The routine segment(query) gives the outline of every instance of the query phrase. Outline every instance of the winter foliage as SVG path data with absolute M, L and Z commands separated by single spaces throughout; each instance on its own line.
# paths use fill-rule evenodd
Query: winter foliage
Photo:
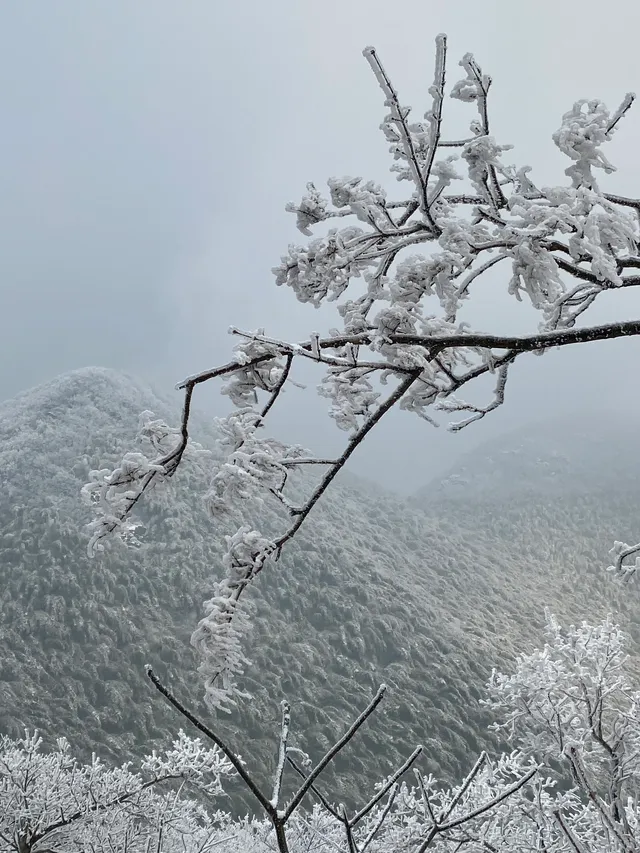
M 278 760 L 270 799 L 256 786 L 244 763 L 223 745 L 209 749 L 181 732 L 172 749 L 143 760 L 140 773 L 127 766 L 108 770 L 95 757 L 89 766 L 76 763 L 64 738 L 53 752 L 43 753 L 38 735 L 28 733 L 17 742 L 4 737 L 0 743 L 0 849 L 5 853 L 43 853 L 47 851 L 223 851 L 313 853 L 391 853 L 397 851 L 543 851 L 557 853 L 572 851 L 637 851 L 639 838 L 638 757 L 640 726 L 637 709 L 640 698 L 625 670 L 624 637 L 609 617 L 598 625 L 581 624 L 564 631 L 555 619 L 548 615 L 546 646 L 518 659 L 512 672 L 492 674 L 487 702 L 514 749 L 492 760 L 483 751 L 463 781 L 450 788 L 439 786 L 433 776 L 418 770 L 422 747 L 416 748 L 396 771 L 377 785 L 368 800 L 355 813 L 334 802 L 323 784 L 323 771 L 352 737 L 358 737 L 384 697 L 384 686 L 316 765 L 302 750 L 288 746 L 292 710 L 283 702 Z M 235 766 L 266 813 L 264 817 L 237 819 L 221 810 L 208 811 L 187 796 L 184 783 L 196 787 L 215 802 Z M 291 797 L 282 797 L 282 780 L 287 772 L 297 775 L 300 785 Z M 179 709 L 181 704 L 163 687 L 164 695 Z M 173 781 L 174 788 L 163 793 L 162 786 Z M 316 802 L 300 809 L 307 796 Z
M 172 749 L 161 755 L 154 753 L 146 758 L 139 773 L 128 764 L 109 769 L 94 755 L 90 765 L 77 763 L 65 738 L 58 739 L 56 749 L 47 753 L 41 749 L 42 740 L 37 733 L 26 732 L 23 738 L 13 741 L 5 736 L 0 741 L 0 849 L 4 852 L 29 853 L 39 851 L 137 851 L 163 850 L 172 851 L 205 851 L 215 828 L 223 819 L 217 814 L 210 816 L 203 807 L 183 796 L 181 787 L 159 791 L 164 782 L 190 783 L 213 798 L 222 794 L 221 780 L 233 770 L 216 749 L 206 749 L 200 741 L 189 738 L 181 731 Z
M 363 51 L 389 109 L 381 126 L 393 160 L 391 170 L 409 189 L 395 200 L 378 183 L 358 177 L 330 178 L 326 198 L 311 183 L 300 203 L 287 205 L 308 242 L 291 246 L 273 271 L 277 283 L 316 307 L 335 301 L 339 325 L 298 344 L 232 328 L 239 341 L 229 364 L 186 378 L 179 427 L 148 409 L 140 415 L 136 449 L 91 470 L 81 494 L 91 511 L 89 555 L 101 557 L 111 544 L 143 553 L 154 516 L 144 508 L 147 491 L 163 506 L 163 487 L 180 471 L 213 469 L 204 502 L 215 522 L 233 521 L 202 616 L 191 636 L 209 709 L 233 711 L 251 696 L 240 687 L 248 665 L 242 646 L 251 625 L 248 596 L 262 570 L 302 541 L 299 532 L 355 450 L 392 408 L 408 411 L 437 426 L 437 412 L 462 414 L 450 429 L 461 430 L 503 404 L 511 365 L 523 353 L 640 333 L 640 320 L 583 328 L 582 317 L 603 292 L 639 285 L 640 202 L 601 190 L 597 176 L 615 170 L 602 150 L 635 100 L 629 93 L 613 113 L 597 100 L 577 102 L 564 116 L 552 142 L 571 161 L 565 186 L 540 188 L 529 178 L 530 167 L 507 162 L 511 146 L 497 141 L 490 132 L 488 97 L 491 81 L 469 53 L 460 62 L 463 74 L 448 94 L 477 111 L 463 140 L 443 136 L 448 42 L 438 35 L 431 102 L 422 121 L 412 122 L 374 48 Z M 89 764 L 76 761 L 65 738 L 46 753 L 36 733 L 0 741 L 0 852 L 33 853 L 55 851 L 230 851 L 296 853 L 423 851 L 631 852 L 640 849 L 638 774 L 640 693 L 635 688 L 621 630 L 611 619 L 564 629 L 549 615 L 545 647 L 519 656 L 508 672 L 493 671 L 485 706 L 495 718 L 493 729 L 513 750 L 493 758 L 483 749 L 462 781 L 444 784 L 420 767 L 426 749 L 418 745 L 357 804 L 340 802 L 326 780 L 350 743 L 368 735 L 388 688 L 380 685 L 358 716 L 341 719 L 323 753 L 315 758 L 292 739 L 296 708 L 283 700 L 269 787 L 246 759 L 148 666 L 147 677 L 171 708 L 205 738 L 196 741 L 181 731 L 172 749 L 150 753 L 135 772 L 129 763 L 110 770 L 94 756 Z M 268 414 L 291 384 L 294 367 L 304 358 L 327 368 L 317 392 L 330 401 L 329 415 L 349 436 L 341 455 L 329 460 L 265 434 Z M 471 329 L 460 315 L 492 267 L 510 268 L 506 295 L 529 304 L 539 326 L 530 336 L 503 336 Z M 221 376 L 233 412 L 217 422 L 219 452 L 212 454 L 191 438 L 193 393 L 200 384 Z M 242 784 L 256 812 L 245 817 L 217 808 L 233 777 Z M 628 577 L 640 563 L 639 546 L 616 542 L 614 571 Z M 483 406 L 460 399 L 458 391 L 481 378 L 493 380 L 493 393 Z M 399 592 L 400 581 L 390 580 L 389 609 Z M 60 597 L 47 603 L 51 611 L 64 611 Z M 246 518 L 261 511 L 262 525 Z
M 138 527 L 132 514 L 145 491 L 171 478 L 189 449 L 188 430 L 193 394 L 198 385 L 217 377 L 225 379 L 221 392 L 230 398 L 235 410 L 219 423 L 225 458 L 216 465 L 206 499 L 211 515 L 218 520 L 241 503 L 250 505 L 266 496 L 280 503 L 290 518 L 277 535 L 267 535 L 249 523 L 228 537 L 223 572 L 193 637 L 210 708 L 230 707 L 238 677 L 247 665 L 241 641 L 246 630 L 245 593 L 270 561 L 278 559 L 360 443 L 392 407 L 412 412 L 432 424 L 436 411 L 463 414 L 450 428 L 457 431 L 489 414 L 504 402 L 510 367 L 523 352 L 542 354 L 549 348 L 640 333 L 640 320 L 597 327 L 579 327 L 578 322 L 603 292 L 639 285 L 639 201 L 613 195 L 600 188 L 599 175 L 615 171 L 604 150 L 635 98 L 628 93 L 613 112 L 598 100 L 579 100 L 564 115 L 552 141 L 569 160 L 566 185 L 539 188 L 530 177 L 531 167 L 507 161 L 511 147 L 493 138 L 487 101 L 492 80 L 469 53 L 461 59 L 462 76 L 448 93 L 474 110 L 467 138 L 450 140 L 443 136 L 447 69 L 447 39 L 441 34 L 436 39 L 434 78 L 423 120 L 412 121 L 374 47 L 363 52 L 382 91 L 388 112 L 381 125 L 392 159 L 391 170 L 408 191 L 394 200 L 379 183 L 359 177 L 330 178 L 326 197 L 312 183 L 299 203 L 288 205 L 308 243 L 292 244 L 273 271 L 277 285 L 290 288 L 298 300 L 316 306 L 335 301 L 338 326 L 298 344 L 270 338 L 263 329 L 253 332 L 230 329 L 240 340 L 228 365 L 186 378 L 182 427 L 174 430 L 145 412 L 141 426 L 155 453 L 128 452 L 117 468 L 93 471 L 83 496 L 94 509 L 89 551 L 95 554 L 115 535 L 128 540 Z M 298 446 L 290 447 L 264 433 L 266 418 L 290 382 L 294 362 L 307 358 L 327 368 L 318 390 L 330 403 L 329 415 L 350 438 L 336 459 L 322 459 Z M 459 316 L 491 268 L 510 269 L 506 294 L 529 304 L 539 323 L 535 334 L 517 337 L 472 330 Z M 291 498 L 290 481 L 305 468 L 325 471 L 309 496 L 299 504 Z M 484 406 L 466 402 L 457 395 L 464 386 L 483 377 L 494 379 L 494 393 Z M 624 572 L 636 546 L 616 544 L 616 569 Z

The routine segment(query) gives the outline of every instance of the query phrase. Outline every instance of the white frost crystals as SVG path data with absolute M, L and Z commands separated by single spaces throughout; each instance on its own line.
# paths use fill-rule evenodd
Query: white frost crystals
M 537 187 L 530 166 L 510 163 L 511 146 L 496 139 L 491 131 L 488 104 L 491 80 L 469 53 L 462 58 L 463 77 L 449 90 L 458 110 L 471 107 L 473 115 L 465 138 L 449 139 L 443 133 L 446 87 L 447 39 L 437 36 L 434 75 L 423 119 L 415 121 L 400 99 L 374 47 L 363 52 L 382 90 L 386 112 L 381 126 L 392 158 L 391 169 L 404 189 L 397 198 L 374 181 L 358 176 L 330 177 L 326 196 L 312 183 L 300 202 L 287 205 L 307 243 L 291 245 L 273 270 L 277 284 L 290 288 L 300 302 L 318 307 L 335 302 L 334 325 L 298 343 L 269 337 L 264 331 L 230 330 L 240 341 L 229 363 L 187 378 L 179 387 L 185 391 L 183 418 L 172 447 L 157 455 L 127 456 L 115 472 L 98 472 L 85 493 L 95 502 L 91 546 L 95 551 L 110 534 L 131 536 L 128 517 L 146 489 L 172 476 L 188 446 L 188 426 L 195 387 L 218 377 L 236 411 L 219 424 L 226 438 L 226 458 L 214 473 L 206 501 L 217 522 L 230 518 L 230 507 L 241 516 L 242 530 L 227 539 L 226 573 L 193 640 L 203 656 L 209 701 L 218 704 L 242 667 L 238 603 L 254 577 L 290 541 L 353 453 L 391 408 L 407 410 L 436 425 L 438 411 L 466 414 L 449 428 L 459 430 L 491 413 L 504 403 L 511 365 L 525 352 L 541 354 L 553 347 L 640 334 L 640 320 L 625 320 L 605 326 L 579 327 L 584 315 L 603 293 L 640 285 L 639 222 L 640 200 L 603 192 L 594 178 L 596 169 L 608 175 L 614 167 L 602 152 L 634 100 L 628 94 L 613 113 L 598 101 L 579 101 L 565 115 L 552 141 L 571 160 L 563 187 Z M 330 400 L 330 417 L 349 435 L 336 458 L 323 459 L 279 442 L 263 433 L 269 412 L 293 384 L 291 372 L 301 360 L 311 360 L 325 370 L 318 392 Z M 493 268 L 502 275 L 504 298 L 516 298 L 529 308 L 533 331 L 525 337 L 473 330 L 461 317 Z M 288 519 L 280 535 L 267 539 L 243 514 L 261 494 L 279 503 Z M 305 465 L 321 473 L 310 496 L 299 507 L 290 498 L 288 475 Z M 494 385 L 485 404 L 465 402 L 460 391 L 483 377 Z
M 250 406 L 239 409 L 226 418 L 218 418 L 215 422 L 221 433 L 219 444 L 227 453 L 225 460 L 220 463 L 205 498 L 209 510 L 213 517 L 228 512 L 245 500 L 252 499 L 262 502 L 261 494 L 272 489 L 279 489 L 287 469 L 281 464 L 287 450 L 286 446 L 267 438 L 262 438 L 257 434 L 263 417 Z
M 275 549 L 275 543 L 262 537 L 258 532 L 244 526 L 232 536 L 226 536 L 227 551 L 223 558 L 225 577 L 216 586 L 216 594 L 204 604 L 206 614 L 199 623 L 191 638 L 192 644 L 199 653 L 202 661 L 198 670 L 205 679 L 205 699 L 210 706 L 224 710 L 229 710 L 226 705 L 235 703 L 231 697 L 235 689 L 235 678 L 242 673 L 247 662 L 242 650 L 241 641 L 248 628 L 248 616 L 240 597 L 245 587 L 261 569 L 265 561 Z
M 615 171 L 615 167 L 610 163 L 599 147 L 610 138 L 618 122 L 630 108 L 635 98 L 635 93 L 628 93 L 619 107 L 612 116 L 604 104 L 597 100 L 580 100 L 573 105 L 572 109 L 563 115 L 562 127 L 553 134 L 553 141 L 562 152 L 576 162 L 564 172 L 572 179 L 574 187 L 586 186 L 596 189 L 596 182 L 591 170 L 596 167 L 608 173 Z
M 144 759 L 141 765 L 142 772 L 152 779 L 177 778 L 187 780 L 210 796 L 217 797 L 224 793 L 222 780 L 234 774 L 232 766 L 217 747 L 207 749 L 199 738 L 190 738 L 180 729 L 172 748 L 162 753 L 154 751 Z
M 129 763 L 110 769 L 94 755 L 90 763 L 82 764 L 75 759 L 66 740 L 59 739 L 54 750 L 44 753 L 38 732 L 25 734 L 21 739 L 0 738 L 0 852 L 31 851 L 92 851 L 96 853 L 146 853 L 151 849 L 189 853 L 196 853 L 215 831 L 214 824 L 203 808 L 166 785 L 172 782 L 187 783 L 212 796 L 223 794 L 222 780 L 233 774 L 233 769 L 217 748 L 207 750 L 200 740 L 187 737 L 182 730 L 171 749 L 162 754 L 153 753 L 142 762 L 141 772 L 134 772 Z
M 155 418 L 153 413 L 147 410 L 140 415 L 137 442 L 141 449 L 124 455 L 119 466 L 112 470 L 106 468 L 89 472 L 90 480 L 81 490 L 82 500 L 93 509 L 94 519 L 88 526 L 90 537 L 88 548 L 89 557 L 103 550 L 111 537 L 119 537 L 126 545 L 140 545 L 135 532 L 142 524 L 131 513 L 145 491 L 157 487 L 172 475 L 185 452 L 192 457 L 203 456 L 207 458 L 211 455 L 193 441 L 181 448 L 178 438 L 181 430 L 169 427 L 164 421 Z

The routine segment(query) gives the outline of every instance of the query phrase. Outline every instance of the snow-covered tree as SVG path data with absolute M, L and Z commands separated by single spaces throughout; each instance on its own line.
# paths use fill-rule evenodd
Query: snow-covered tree
M 183 787 L 189 784 L 213 799 L 223 794 L 222 780 L 234 771 L 217 747 L 205 747 L 200 740 L 187 737 L 181 730 L 172 748 L 161 754 L 154 752 L 143 761 L 139 772 L 134 771 L 129 763 L 110 769 L 94 755 L 91 763 L 83 765 L 76 760 L 67 741 L 59 738 L 54 751 L 42 752 L 42 740 L 37 732 L 26 732 L 24 737 L 16 741 L 6 737 L 0 738 L 0 852 L 5 853 L 40 853 L 70 851 L 101 853 L 147 853 L 152 850 L 195 852 L 206 850 L 209 839 L 226 820 L 219 813 L 211 817 L 202 806 L 184 796 Z
M 27 734 L 22 740 L 0 739 L 0 851 L 4 853 L 88 851 L 92 853 L 205 853 L 211 849 L 221 853 L 424 853 L 428 850 L 438 853 L 523 853 L 636 853 L 640 848 L 640 739 L 639 692 L 632 685 L 620 631 L 610 618 L 595 626 L 584 624 L 564 630 L 549 616 L 545 648 L 520 656 L 510 674 L 493 673 L 487 703 L 497 715 L 496 727 L 512 742 L 513 750 L 493 760 L 483 752 L 460 784 L 446 789 L 417 768 L 422 749 L 418 746 L 399 768 L 376 786 L 369 800 L 353 813 L 335 801 L 323 782 L 323 771 L 372 718 L 384 695 L 384 686 L 318 762 L 288 743 L 292 709 L 284 702 L 273 790 L 263 793 L 252 777 L 250 769 L 201 721 L 195 717 L 149 672 L 152 681 L 176 709 L 214 745 L 210 750 L 181 732 L 171 750 L 147 757 L 137 774 L 128 765 L 110 770 L 95 759 L 88 765 L 77 764 L 64 740 L 50 753 L 42 752 L 39 736 Z M 222 811 L 209 812 L 185 796 L 183 785 L 191 784 L 215 799 L 234 768 L 263 812 L 255 817 L 238 818 Z M 283 781 L 288 772 L 299 784 L 286 796 Z
M 185 395 L 181 425 L 173 429 L 144 412 L 140 433 L 148 448 L 127 454 L 117 470 L 95 470 L 83 493 L 95 511 L 89 551 L 96 554 L 113 535 L 134 540 L 138 523 L 133 514 L 144 492 L 171 477 L 190 450 L 189 427 L 194 391 L 217 377 L 234 410 L 219 422 L 225 457 L 214 469 L 206 501 L 216 519 L 232 508 L 265 496 L 280 503 L 289 519 L 276 537 L 245 526 L 228 536 L 222 576 L 192 639 L 199 654 L 208 704 L 219 708 L 231 702 L 236 678 L 246 663 L 240 643 L 244 632 L 243 596 L 256 575 L 287 546 L 354 451 L 391 409 L 404 409 L 434 424 L 434 411 L 462 414 L 449 428 L 459 431 L 503 404 L 510 367 L 524 352 L 541 355 L 550 348 L 640 334 L 640 319 L 597 326 L 581 325 L 588 311 L 603 293 L 639 285 L 640 200 L 609 193 L 597 176 L 615 171 L 604 150 L 635 98 L 628 93 L 613 111 L 597 100 L 577 101 L 563 116 L 552 142 L 570 159 L 566 183 L 552 187 L 536 186 L 530 167 L 511 160 L 511 146 L 493 138 L 487 101 L 492 80 L 469 53 L 461 59 L 462 75 L 449 90 L 450 98 L 467 103 L 474 113 L 465 138 L 450 139 L 444 134 L 447 40 L 443 34 L 436 39 L 434 78 L 424 119 L 412 120 L 409 107 L 403 105 L 374 47 L 363 50 L 382 92 L 387 113 L 381 125 L 392 157 L 391 169 L 405 189 L 396 199 L 376 182 L 359 177 L 329 178 L 327 196 L 310 183 L 301 202 L 288 204 L 307 243 L 292 244 L 273 271 L 277 285 L 289 288 L 298 300 L 316 307 L 335 302 L 335 324 L 322 334 L 315 332 L 304 342 L 292 342 L 271 338 L 264 329 L 253 332 L 230 329 L 239 340 L 228 364 L 189 377 L 179 384 Z M 264 433 L 268 415 L 291 382 L 294 365 L 304 360 L 324 367 L 319 393 L 330 400 L 330 416 L 349 436 L 341 454 L 323 459 L 299 446 L 290 446 Z M 507 295 L 527 303 L 538 323 L 533 335 L 501 335 L 470 328 L 460 317 L 491 270 L 505 278 Z M 322 470 L 312 494 L 297 505 L 288 490 L 292 472 Z M 494 394 L 483 406 L 463 401 L 458 394 L 469 384 L 494 376 Z M 617 543 L 617 569 L 640 548 Z
M 640 691 L 633 685 L 625 668 L 624 637 L 610 617 L 597 627 L 584 623 L 564 631 L 555 619 L 549 615 L 547 622 L 548 641 L 542 649 L 518 658 L 514 673 L 507 675 L 494 672 L 489 687 L 489 706 L 503 719 L 495 725 L 527 755 L 543 763 L 564 769 L 566 782 L 573 786 L 575 799 L 568 818 L 557 808 L 551 812 L 568 838 L 581 835 L 583 824 L 588 824 L 592 838 L 587 845 L 581 841 L 573 850 L 637 851 L 640 846 Z

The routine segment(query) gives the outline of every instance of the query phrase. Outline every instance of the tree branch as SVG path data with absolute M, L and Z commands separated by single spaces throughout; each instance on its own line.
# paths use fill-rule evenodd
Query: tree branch
M 423 750 L 423 746 L 418 746 L 405 761 L 393 774 L 375 795 L 370 799 L 368 803 L 357 812 L 350 820 L 351 826 L 355 827 L 386 794 L 393 785 L 406 773 L 421 754 Z
M 274 780 L 273 792 L 271 802 L 274 809 L 277 810 L 278 808 L 282 783 L 286 760 L 287 745 L 290 725 L 290 706 L 288 702 L 282 701 L 282 718 L 278 760 Z
M 275 809 L 246 770 L 238 756 L 228 747 L 224 741 L 203 723 L 178 700 L 167 687 L 163 685 L 150 666 L 146 666 L 146 674 L 158 691 L 168 700 L 170 704 L 196 728 L 217 746 L 228 759 L 249 790 L 268 815 L 272 817 L 275 813 Z
M 418 378 L 420 372 L 414 371 L 397 386 L 397 387 L 353 435 L 349 441 L 344 451 L 332 467 L 326 473 L 297 517 L 295 521 L 287 531 L 276 540 L 276 553 L 279 557 L 284 545 L 295 535 L 324 493 L 351 456 L 367 435 L 390 409 L 399 401 Z
M 401 108 L 397 94 L 378 57 L 374 47 L 366 47 L 363 53 L 382 89 L 401 138 L 405 156 L 417 190 L 420 201 L 419 206 L 434 234 L 438 234 L 440 230 L 437 226 L 431 214 L 427 194 L 427 188 L 417 158 L 412 135 L 406 121 L 406 115 Z
M 350 741 L 368 718 L 376 709 L 384 697 L 387 685 L 381 685 L 372 700 L 340 739 L 333 745 L 305 779 L 285 810 L 283 818 L 286 821 L 298 806 L 317 778 L 333 759 Z
M 446 68 L 447 42 L 446 35 L 440 33 L 436 38 L 436 56 L 433 85 L 430 91 L 434 97 L 431 111 L 424 117 L 429 119 L 430 127 L 429 145 L 422 177 L 423 185 L 427 188 L 432 168 L 440 141 L 442 122 Z M 429 209 L 433 202 L 428 202 Z

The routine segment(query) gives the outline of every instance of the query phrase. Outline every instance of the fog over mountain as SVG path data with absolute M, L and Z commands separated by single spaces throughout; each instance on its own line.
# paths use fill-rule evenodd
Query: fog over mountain
M 637 421 L 576 419 L 538 424 L 487 444 L 462 458 L 458 465 L 407 499 L 344 471 L 277 564 L 267 566 L 250 592 L 253 628 L 246 645 L 252 663 L 241 684 L 254 697 L 212 722 L 263 779 L 274 764 L 281 698 L 292 701 L 293 741 L 318 756 L 384 681 L 390 688 L 382 710 L 344 754 L 325 783 L 353 803 L 418 743 L 425 744 L 424 768 L 450 780 L 466 771 L 480 747 L 497 747 L 480 701 L 489 672 L 540 640 L 545 606 L 564 620 L 597 619 L 612 611 L 631 634 L 633 659 L 640 661 L 636 588 L 623 588 L 603 571 L 613 539 L 640 536 L 640 465 L 636 450 Z M 81 504 L 80 490 L 91 469 L 114 463 L 133 445 L 139 412 L 148 409 L 175 423 L 176 407 L 137 379 L 106 369 L 90 368 L 67 374 L 0 405 L 0 731 L 14 735 L 36 725 L 49 741 L 64 734 L 84 758 L 93 751 L 119 762 L 158 747 L 184 724 L 148 685 L 143 668 L 148 661 L 180 697 L 211 721 L 200 701 L 202 691 L 189 638 L 219 572 L 223 535 L 234 531 L 241 516 L 214 523 L 207 516 L 201 499 L 208 482 L 210 461 L 186 462 L 164 493 L 154 494 L 141 510 L 145 528 L 140 549 L 117 547 L 93 561 L 86 556 L 88 509 Z M 246 520 L 268 535 L 281 524 L 280 507 L 266 503 L 260 511 L 248 510 Z M 215 452 L 215 429 L 195 413 L 194 437 Z M 307 490 L 310 482 L 301 476 L 296 489 Z
M 600 2 L 560 3 L 549 0 L 511 6 L 500 0 L 463 0 L 434 7 L 423 0 L 406 0 L 392 11 L 385 0 L 325 0 L 319 5 L 290 0 L 220 4 L 155 0 L 152 16 L 145 5 L 119 0 L 96 4 L 70 0 L 60 4 L 3 3 L 0 33 L 0 103 L 3 119 L 0 282 L 0 401 L 67 370 L 94 363 L 134 372 L 168 389 L 186 375 L 228 361 L 233 343 L 226 334 L 229 324 L 296 341 L 336 325 L 332 310 L 317 312 L 297 302 L 286 288 L 275 287 L 271 269 L 299 234 L 284 204 L 299 199 L 310 180 L 324 193 L 329 176 L 354 175 L 380 183 L 395 199 L 400 191 L 379 125 L 387 109 L 361 49 L 374 44 L 402 99 L 418 118 L 429 108 L 436 34 L 449 35 L 448 91 L 457 79 L 459 59 L 470 50 L 491 79 L 491 129 L 499 143 L 515 145 L 506 162 L 532 166 L 530 177 L 539 187 L 565 184 L 567 163 L 551 140 L 564 112 L 579 98 L 595 98 L 614 108 L 627 91 L 640 91 L 635 21 L 637 5 L 627 0 L 608 0 L 605 15 Z M 454 461 L 461 449 L 537 418 L 596 404 L 613 412 L 636 401 L 633 364 L 640 356 L 640 341 L 627 340 L 553 352 L 514 365 L 505 407 L 457 437 L 429 429 L 409 414 L 391 412 L 352 461 L 357 470 L 399 490 L 413 491 L 437 469 Z M 536 332 L 538 315 L 507 294 L 508 277 L 499 269 L 466 305 L 462 319 L 484 332 L 519 334 Z M 633 106 L 606 152 L 618 171 L 603 178 L 605 191 L 640 197 L 637 143 L 640 133 L 640 108 Z M 283 402 L 288 437 L 317 446 L 329 431 L 325 403 L 310 392 L 302 403 L 291 393 Z M 595 324 L 640 316 L 637 287 L 604 295 L 587 315 Z M 447 138 L 465 137 L 473 115 L 447 98 L 445 120 Z

